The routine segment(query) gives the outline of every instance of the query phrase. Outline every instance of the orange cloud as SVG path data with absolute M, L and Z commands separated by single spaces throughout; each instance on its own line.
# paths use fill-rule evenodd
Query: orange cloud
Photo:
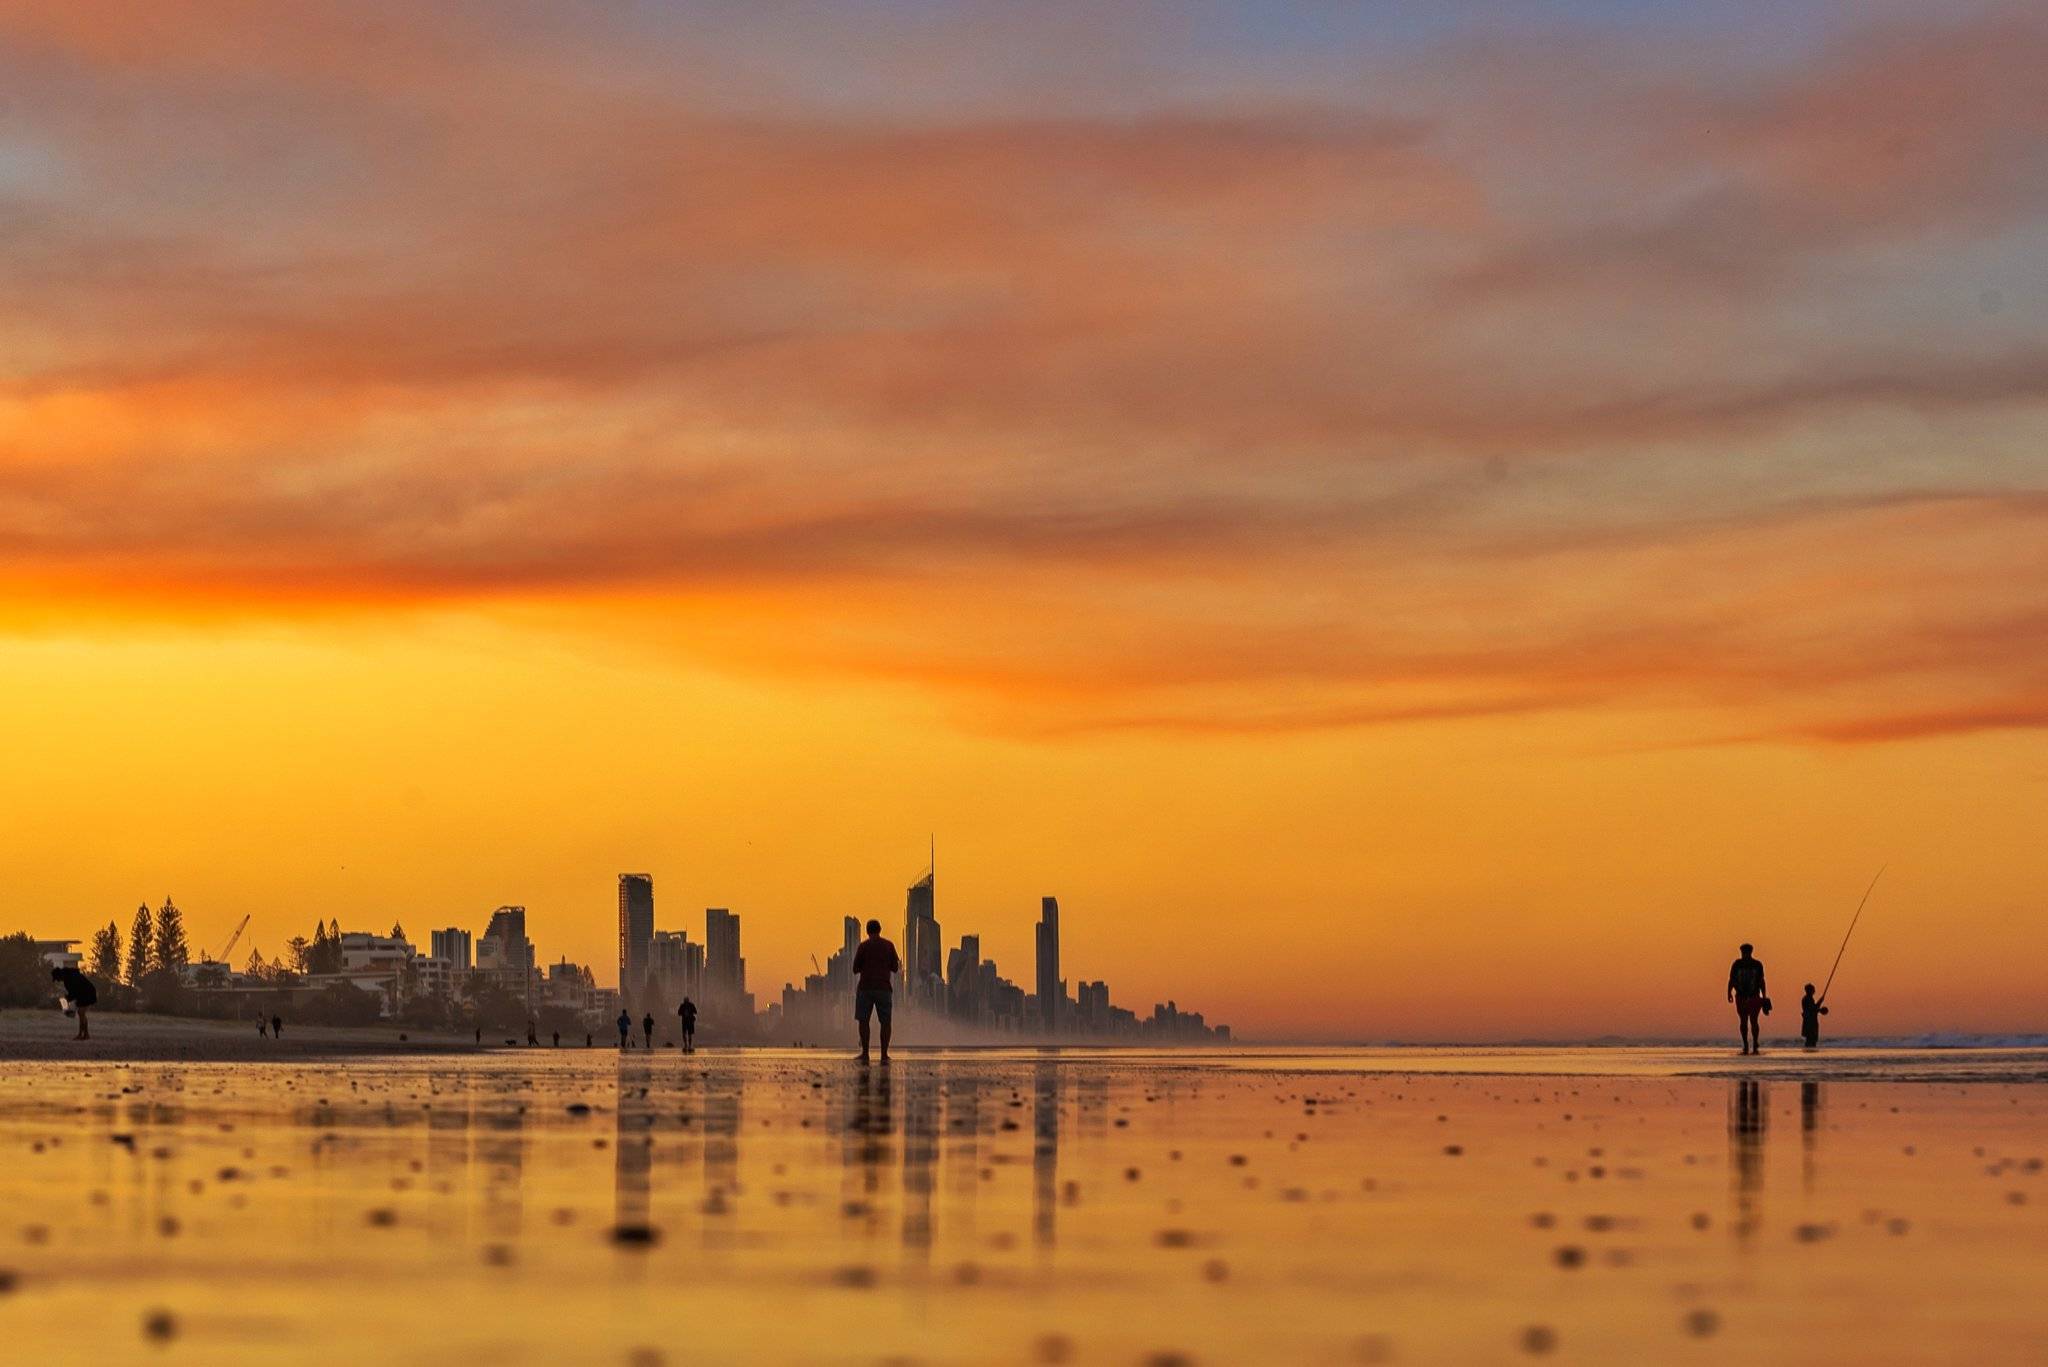
M 2007 632 L 2038 617 L 2039 480 L 2023 459 L 2048 391 L 2048 358 L 2026 333 L 1919 299 L 1953 285 L 1941 243 L 1979 262 L 1997 234 L 2039 229 L 2040 104 L 2024 97 L 2048 30 L 2017 13 L 1857 28 L 1801 65 L 1676 84 L 1681 54 L 1612 92 L 1561 81 L 1506 132 L 1510 148 L 1585 142 L 1564 196 L 1473 150 L 1465 130 L 1511 109 L 1456 49 L 1429 55 L 1439 91 L 1258 88 L 1181 99 L 1171 83 L 1114 111 L 1055 85 L 1043 110 L 742 107 L 691 58 L 633 55 L 672 84 L 607 76 L 600 32 L 568 41 L 523 22 L 311 6 L 291 20 L 229 5 L 210 28 L 137 9 L 4 11 L 10 71 L 34 96 L 24 173 L 0 182 L 13 240 L 0 333 L 25 360 L 0 381 L 0 537 L 17 628 L 90 607 L 135 619 L 442 606 L 677 616 L 676 647 L 741 668 L 914 681 L 1004 728 L 1258 731 L 1631 705 L 1774 710 L 1773 733 L 1815 737 L 2025 694 L 2041 660 Z M 1910 280 L 1846 302 L 1836 276 L 1908 243 Z M 1834 306 L 1914 319 L 1913 328 L 1815 327 Z M 1627 126 L 1592 136 L 1618 102 Z

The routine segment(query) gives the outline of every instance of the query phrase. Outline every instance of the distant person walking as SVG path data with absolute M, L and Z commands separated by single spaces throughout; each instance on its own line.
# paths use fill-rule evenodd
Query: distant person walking
M 686 996 L 678 1009 L 683 1051 L 687 1053 L 694 1052 L 694 1034 L 697 1017 L 697 1008 L 693 1001 Z
M 89 1039 L 88 1010 L 96 1004 L 97 992 L 91 981 L 75 966 L 52 968 L 51 976 L 62 994 L 67 1012 L 76 1016 L 79 1027 L 74 1038 L 81 1041 Z
M 1810 1050 L 1818 1047 L 1820 1028 L 1819 1017 L 1828 1013 L 1828 1009 L 1815 999 L 1815 986 L 1808 982 L 1804 987 L 1804 995 L 1800 1004 L 1802 1021 L 1801 1030 L 1804 1047 Z
M 552 1039 L 553 1047 L 558 1049 L 560 1045 L 561 1034 L 558 1028 L 552 1032 Z
M 855 1010 L 860 1042 L 859 1062 L 865 1066 L 870 1060 L 870 1015 L 878 1015 L 880 1019 L 881 1062 L 888 1065 L 892 1030 L 893 998 L 892 976 L 902 969 L 901 959 L 894 944 L 882 936 L 880 921 L 872 919 L 866 923 L 867 938 L 856 948 L 852 965 L 856 979 Z
M 271 1034 L 274 1039 L 281 1039 L 283 1022 L 280 1015 L 274 1014 L 271 1019 Z
M 632 1027 L 632 1022 L 630 1016 L 626 1011 L 622 1010 L 616 1021 L 619 1033 L 621 1050 L 630 1048 L 630 1039 Z
M 1731 965 L 1728 981 L 1728 999 L 1735 1003 L 1744 1055 L 1760 1053 L 1760 1014 L 1766 1005 L 1766 984 L 1764 966 L 1753 954 L 1753 945 L 1745 943 L 1740 946 L 1739 956 Z
M 268 1023 L 266 1019 L 259 1016 L 258 1021 L 258 1028 L 259 1038 L 268 1038 Z
M 535 1020 L 530 1016 L 527 1025 L 527 1045 L 537 1047 L 538 1043 Z
M 642 1023 L 645 1047 L 652 1049 L 652 1040 L 655 1024 L 651 1011 L 645 1014 Z

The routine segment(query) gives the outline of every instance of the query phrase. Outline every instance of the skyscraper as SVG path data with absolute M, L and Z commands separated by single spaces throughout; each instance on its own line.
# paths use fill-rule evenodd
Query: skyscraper
M 434 931 L 430 935 L 430 956 L 448 962 L 457 975 L 466 972 L 471 968 L 473 959 L 473 937 L 469 931 L 452 927 Z
M 935 860 L 934 866 L 906 891 L 906 924 L 902 953 L 906 994 L 912 1002 L 927 1004 L 933 1001 L 941 984 L 942 953 L 939 924 L 935 918 Z
M 1042 897 L 1041 918 L 1036 928 L 1036 994 L 1040 1017 L 1039 1027 L 1048 1035 L 1055 1033 L 1059 1024 L 1059 1008 L 1063 995 L 1059 972 L 1059 910 L 1056 897 Z
M 958 949 L 949 952 L 946 975 L 947 1008 L 954 1017 L 969 1021 L 978 1021 L 981 1015 L 981 951 L 979 935 L 962 935 Z
M 707 996 L 723 1001 L 736 1001 L 744 992 L 744 962 L 741 952 L 740 923 L 738 916 L 725 908 L 707 908 L 705 935 L 705 991 Z
M 525 908 L 521 906 L 502 906 L 494 911 L 481 943 L 477 947 L 477 967 L 491 973 L 497 985 L 530 1003 L 532 999 L 534 959 L 533 947 L 525 933 Z
M 622 1002 L 631 1010 L 638 1010 L 646 993 L 654 926 L 654 900 L 651 874 L 629 874 L 619 875 L 619 989 Z
M 685 931 L 656 931 L 650 943 L 648 980 L 652 985 L 655 1000 L 647 1005 L 672 1013 L 686 995 L 693 998 L 702 996 L 703 946 L 689 942 Z
M 841 992 L 851 991 L 854 985 L 852 964 L 862 937 L 862 925 L 857 917 L 845 916 L 842 923 L 843 939 L 841 949 L 831 957 L 828 966 L 834 988 Z

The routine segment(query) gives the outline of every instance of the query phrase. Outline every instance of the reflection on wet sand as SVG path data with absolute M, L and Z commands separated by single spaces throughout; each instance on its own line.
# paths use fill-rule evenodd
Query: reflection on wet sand
M 1821 1082 L 1808 1080 L 1800 1083 L 1801 1118 L 1802 1176 L 1804 1188 L 1810 1191 L 1814 1188 L 1817 1173 L 1819 1132 L 1824 1101 Z
M 903 1246 L 921 1253 L 930 1249 L 933 1241 L 934 1195 L 939 1139 L 939 1075 L 935 1070 L 913 1069 L 905 1073 L 903 1115 L 903 1212 L 901 1228 Z
M 651 1231 L 650 1217 L 655 1143 L 655 1109 L 650 1097 L 651 1090 L 644 1081 L 646 1072 L 628 1052 L 620 1051 L 617 1069 L 612 1146 L 614 1157 L 614 1239 L 648 1238 L 639 1231 Z
M 820 1355 L 875 1360 L 1506 1360 L 1541 1342 L 1589 1361 L 1656 1361 L 1721 1324 L 1736 1285 L 1745 1316 L 1799 1325 L 1796 1287 L 1821 1275 L 1856 1312 L 1824 1341 L 1833 1358 L 1898 1357 L 1904 1283 L 1976 1326 L 1976 1361 L 2024 1360 L 2048 1326 L 2026 1289 L 2048 1252 L 2038 1149 L 2048 1126 L 2048 1087 L 1798 1082 L 1800 1184 L 1772 1185 L 1771 1086 L 1762 1080 L 1458 1077 L 1247 1068 L 1058 1053 L 918 1056 L 863 1070 L 814 1053 L 583 1054 L 435 1063 L 95 1070 L 46 1064 L 0 1077 L 0 1201 L 16 1216 L 0 1233 L 0 1310 L 118 1325 L 137 1344 L 145 1317 L 168 1309 L 195 1360 L 286 1366 L 343 1352 L 394 1362 L 541 1361 L 806 1360 Z M 1710 1162 L 1718 1109 L 1725 1109 L 1726 1175 Z M 350 1316 L 363 1303 L 387 1307 L 374 1335 Z M 1711 1234 L 1719 1183 L 1733 1237 Z M 862 1324 L 854 1349 L 821 1329 Z M 1821 1349 L 1781 1329 L 1786 1356 Z
M 1760 1223 L 1760 1204 L 1764 1178 L 1765 1141 L 1768 1127 L 1768 1092 L 1761 1081 L 1742 1079 L 1729 1084 L 1730 1097 L 1728 1130 L 1733 1196 L 1732 1232 L 1740 1239 L 1749 1239 Z
M 1058 1155 L 1060 1120 L 1060 1068 L 1050 1060 L 1038 1063 L 1033 1071 L 1033 1229 L 1035 1241 L 1041 1245 L 1053 1244 L 1057 1231 L 1056 1189 L 1058 1174 Z

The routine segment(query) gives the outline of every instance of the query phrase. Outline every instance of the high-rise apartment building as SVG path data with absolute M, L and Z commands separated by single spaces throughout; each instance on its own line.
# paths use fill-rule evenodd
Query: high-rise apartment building
M 656 1000 L 645 1005 L 671 1015 L 685 997 L 699 1000 L 704 994 L 703 980 L 705 961 L 704 945 L 689 942 L 685 931 L 656 931 L 650 945 L 648 978 Z
M 963 935 L 958 947 L 949 953 L 946 971 L 946 992 L 948 1011 L 956 1018 L 975 1023 L 982 1017 L 981 944 L 979 935 Z
M 495 985 L 531 1003 L 533 994 L 534 950 L 525 933 L 525 908 L 521 906 L 504 906 L 495 910 L 477 948 L 477 968 L 490 974 Z
M 943 983 L 940 926 L 935 917 L 935 866 L 907 889 L 905 930 L 901 954 L 906 995 L 912 1003 L 935 1005 L 938 992 Z
M 639 1012 L 647 992 L 651 947 L 654 936 L 654 902 L 652 877 L 647 874 L 627 873 L 618 876 L 619 932 L 619 992 L 629 1011 Z
M 434 931 L 430 934 L 430 951 L 433 958 L 446 961 L 456 975 L 467 972 L 473 965 L 473 937 L 469 931 L 452 927 Z
M 1059 1009 L 1064 993 L 1059 974 L 1059 910 L 1056 898 L 1048 896 L 1042 898 L 1040 920 L 1036 928 L 1036 997 L 1040 1015 L 1039 1028 L 1048 1035 L 1055 1033 L 1059 1027 Z
M 745 969 L 742 955 L 739 916 L 724 908 L 707 908 L 704 942 L 704 985 L 706 995 L 724 1001 L 737 1000 L 745 993 Z

